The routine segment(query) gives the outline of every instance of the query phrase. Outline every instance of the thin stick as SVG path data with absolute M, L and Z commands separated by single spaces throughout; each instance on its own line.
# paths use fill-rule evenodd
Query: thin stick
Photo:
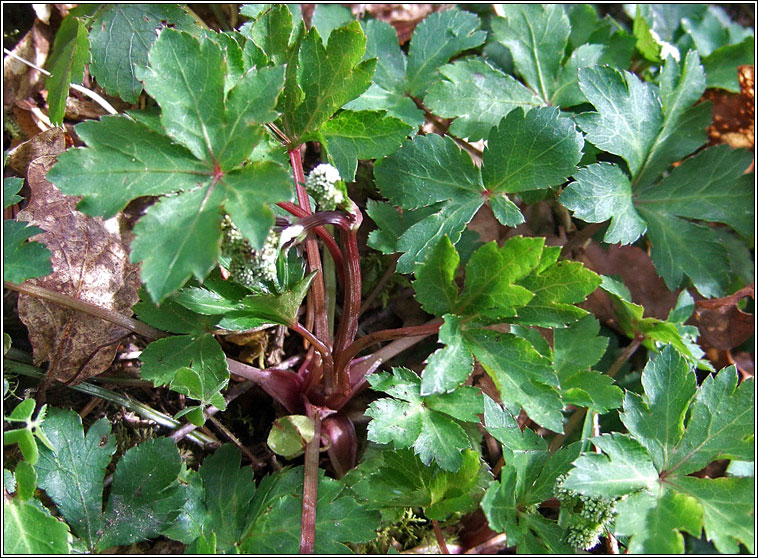
M 321 423 L 322 417 L 319 409 L 310 405 L 306 399 L 306 408 L 314 426 L 314 438 L 306 445 L 304 461 L 304 478 L 302 502 L 300 554 L 313 554 L 315 545 L 316 509 L 318 493 L 319 469 L 318 465 L 321 433 Z
M 244 393 L 257 384 L 255 381 L 247 380 L 237 384 L 229 389 L 224 399 L 227 405 L 239 396 Z M 191 423 L 186 423 L 169 436 L 172 439 L 177 442 L 187 436 L 198 428 L 197 426 Z M 209 418 L 216 414 L 220 410 L 216 407 L 211 405 L 205 409 L 203 413 L 206 418 Z
M 244 446 L 236 436 L 219 421 L 216 417 L 211 415 L 207 419 L 239 448 L 251 462 L 256 469 L 259 469 L 266 466 L 252 454 L 248 448 Z
M 363 303 L 360 309 L 361 316 L 371 305 L 381 292 L 381 291 L 389 279 L 394 275 L 399 257 L 399 255 L 394 257 L 392 262 L 379 280 Z
M 118 111 L 103 98 L 95 92 L 74 83 L 70 83 L 69 87 L 83 94 L 93 100 L 110 114 L 115 115 L 119 114 Z M 4 53 L 9 56 L 35 69 L 44 75 L 49 77 L 51 74 L 47 71 L 31 62 L 20 57 L 14 53 L 4 48 Z
M 66 386 L 70 389 L 93 396 L 102 398 L 114 404 L 122 406 L 135 413 L 162 426 L 172 429 L 178 428 L 182 424 L 173 418 L 137 401 L 104 388 L 85 382 L 72 386 Z M 13 361 L 6 358 L 4 362 L 4 369 L 16 373 L 35 378 L 41 378 L 45 373 L 37 367 L 22 363 Z M 198 432 L 193 432 L 186 437 L 192 441 L 202 446 L 206 444 L 218 444 L 218 440 Z
M 444 539 L 443 534 L 440 528 L 438 520 L 432 520 L 432 524 L 434 532 L 438 545 L 440 549 L 443 554 L 451 554 Z
M 4 281 L 4 288 L 16 291 L 31 296 L 52 302 L 97 317 L 140 335 L 150 340 L 155 340 L 167 336 L 167 334 L 140 321 L 111 310 L 48 289 L 27 283 L 17 284 Z
M 339 368 L 345 365 L 363 349 L 375 343 L 405 337 L 427 336 L 438 332 L 442 324 L 442 319 L 434 319 L 427 323 L 419 326 L 413 326 L 376 331 L 358 339 L 346 348 L 339 356 L 339 361 L 335 364 Z

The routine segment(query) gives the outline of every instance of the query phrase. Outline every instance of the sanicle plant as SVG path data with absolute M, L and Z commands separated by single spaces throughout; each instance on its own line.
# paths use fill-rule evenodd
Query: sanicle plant
M 480 14 L 453 8 L 431 14 L 417 26 L 405 50 L 391 25 L 371 18 L 356 21 L 345 7 L 318 5 L 309 24 L 289 5 L 243 5 L 239 30 L 211 31 L 177 7 L 91 5 L 72 10 L 60 27 L 51 83 L 63 73 L 67 87 L 49 88 L 50 115 L 62 122 L 59 98 L 86 66 L 106 92 L 127 101 L 149 98 L 148 108 L 81 122 L 74 128 L 80 144 L 59 154 L 45 178 L 67 196 L 79 196 L 78 213 L 110 219 L 138 199 L 152 199 L 133 227 L 128 261 L 139 266 L 141 287 L 133 318 L 115 321 L 150 341 L 140 355 L 140 378 L 180 393 L 190 401 L 175 417 L 195 429 L 228 405 L 231 375 L 259 384 L 281 410 L 268 435 L 268 446 L 283 459 L 303 462 L 255 481 L 234 446 L 222 446 L 195 470 L 184 466 L 171 440 L 157 437 L 129 450 L 119 459 L 104 512 L 102 482 L 116 446 L 106 420 L 85 429 L 74 413 L 52 408 L 40 415 L 39 451 L 33 479 L 24 481 L 24 502 L 36 486 L 45 490 L 71 531 L 49 548 L 97 551 L 164 534 L 198 553 L 335 553 L 368 548 L 413 512 L 428 519 L 440 549 L 447 552 L 443 524 L 480 509 L 488 527 L 520 552 L 564 553 L 593 548 L 602 537 L 611 549 L 648 553 L 684 552 L 685 538 L 709 540 L 719 552 L 752 551 L 753 475 L 745 472 L 754 452 L 753 379 L 739 380 L 734 365 L 717 372 L 697 343 L 698 329 L 686 323 L 696 306 L 691 293 L 718 298 L 748 284 L 754 221 L 750 152 L 722 146 L 705 147 L 711 105 L 699 101 L 707 86 L 740 90 L 731 82 L 752 35 L 706 5 L 673 8 L 638 6 L 631 31 L 588 6 L 508 5 Z M 619 279 L 598 274 L 570 256 L 594 235 L 607 244 L 647 243 L 655 269 L 672 291 L 684 287 L 666 320 L 646 316 Z M 427 322 L 362 333 L 364 241 L 406 276 Z M 6 286 L 30 295 L 52 296 L 33 279 L 49 273 L 49 253 L 25 239 L 39 230 L 6 220 Z M 253 367 L 227 354 L 225 337 L 278 325 L 302 339 L 302 351 L 280 365 Z M 468 223 L 485 211 L 505 230 L 520 227 L 538 202 L 552 209 L 571 234 L 563 248 L 522 228 L 502 241 L 480 241 Z M 34 521 L 53 521 L 27 503 L 14 502 L 5 486 L 14 551 L 44 551 L 24 541 Z M 140 47 L 103 64 L 104 32 L 122 20 L 134 22 Z M 585 301 L 596 290 L 609 298 L 622 347 L 612 346 Z M 419 371 L 402 366 L 379 370 L 386 361 L 435 334 L 438 340 Z M 366 407 L 368 449 L 349 409 L 368 387 L 378 394 Z M 638 381 L 614 381 L 640 346 L 650 352 Z M 376 190 L 364 207 L 349 186 L 372 172 Z M 716 460 L 732 460 L 725 477 L 692 476 Z M 22 184 L 11 178 L 3 192 L 10 201 Z M 487 463 L 483 449 L 489 442 L 501 460 Z M 366 242 L 359 236 L 369 216 L 375 225 Z M 724 32 L 705 41 L 717 22 Z M 570 214 L 588 224 L 578 231 Z M 81 499 L 62 488 L 77 485 Z

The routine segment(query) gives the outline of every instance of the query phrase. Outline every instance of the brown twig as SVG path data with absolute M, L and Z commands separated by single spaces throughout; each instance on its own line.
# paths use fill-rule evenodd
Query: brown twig
M 436 539 L 441 552 L 444 554 L 451 554 L 444 539 L 443 533 L 440 528 L 438 520 L 432 520 L 431 522 Z
M 167 336 L 168 334 L 130 317 L 125 316 L 117 312 L 48 289 L 27 283 L 17 284 L 4 281 L 4 288 L 45 300 L 97 317 L 140 335 L 150 340 L 155 340 Z

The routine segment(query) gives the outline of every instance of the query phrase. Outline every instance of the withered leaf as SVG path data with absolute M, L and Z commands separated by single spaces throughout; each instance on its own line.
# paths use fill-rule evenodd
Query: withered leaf
M 711 101 L 713 105 L 712 110 L 713 120 L 707 131 L 710 145 L 721 144 L 725 143 L 734 148 L 741 148 L 754 149 L 754 120 L 755 114 L 754 65 L 744 65 L 738 67 L 738 78 L 741 90 L 739 95 L 718 89 L 710 89 L 705 92 L 703 98 Z
M 754 285 L 751 284 L 728 296 L 714 299 L 697 301 L 692 323 L 697 326 L 704 341 L 717 349 L 728 350 L 737 347 L 753 335 L 754 331 L 754 316 L 741 310 L 737 305 L 743 298 L 748 297 L 754 298 Z
M 50 129 L 39 133 L 28 140 L 20 144 L 9 152 L 6 162 L 6 166 L 13 170 L 17 175 L 21 176 L 25 175 L 32 161 L 42 156 L 61 153 L 65 150 L 65 132 L 60 127 L 54 127 Z
M 634 245 L 623 246 L 617 245 L 601 246 L 598 242 L 591 241 L 580 258 L 586 267 L 602 275 L 620 276 L 624 284 L 628 287 L 634 302 L 645 307 L 645 317 L 652 317 L 665 320 L 676 303 L 679 293 L 668 290 L 664 281 L 657 273 L 648 253 Z M 597 289 L 588 299 L 586 308 L 590 309 L 602 322 L 613 316 L 612 306 L 607 296 L 601 289 Z
M 18 217 L 42 228 L 45 232 L 33 238 L 42 242 L 51 250 L 53 273 L 30 283 L 130 316 L 131 307 L 138 301 L 139 267 L 128 262 L 128 250 L 116 231 L 112 232 L 101 219 L 86 216 L 74 210 L 79 198 L 64 195 L 45 178 L 56 157 L 48 155 L 32 160 L 27 173 L 27 179 L 31 192 L 30 204 Z M 129 331 L 92 316 L 32 297 L 20 295 L 18 305 L 20 317 L 27 327 L 34 352 L 34 363 L 50 362 L 46 379 L 77 383 L 106 371 L 114 358 L 118 343 Z

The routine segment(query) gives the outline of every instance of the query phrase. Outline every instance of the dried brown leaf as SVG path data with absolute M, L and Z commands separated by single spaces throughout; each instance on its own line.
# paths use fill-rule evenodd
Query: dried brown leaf
M 663 280 L 657 273 L 650 257 L 645 251 L 635 246 L 610 245 L 606 249 L 596 242 L 591 241 L 579 259 L 590 269 L 602 275 L 617 275 L 629 289 L 633 302 L 644 307 L 644 316 L 665 320 L 676 303 L 680 291 L 670 291 Z M 604 293 L 599 288 L 587 299 L 592 311 L 600 320 L 613 316 L 612 306 Z
M 754 315 L 744 312 L 738 307 L 738 303 L 745 297 L 754 298 L 754 285 L 752 284 L 728 296 L 714 299 L 697 301 L 692 323 L 698 327 L 702 341 L 713 347 L 723 350 L 729 350 L 738 346 L 751 337 L 754 333 Z
M 754 96 L 754 65 L 744 65 L 738 67 L 738 77 L 741 89 L 739 95 L 718 89 L 708 89 L 702 98 L 712 101 L 712 124 L 708 129 L 709 145 L 726 144 L 736 148 L 743 148 L 754 149 L 754 121 L 755 111 Z
M 354 14 L 360 17 L 366 13 L 370 14 L 375 18 L 386 22 L 394 27 L 398 35 L 399 44 L 403 44 L 410 38 L 417 24 L 431 13 L 451 8 L 455 4 L 352 4 L 351 8 Z
M 128 249 L 116 231 L 112 232 L 101 219 L 86 216 L 76 211 L 77 198 L 64 195 L 45 178 L 56 157 L 47 155 L 36 159 L 29 166 L 27 180 L 31 190 L 31 201 L 18 217 L 46 231 L 33 239 L 43 242 L 52 252 L 51 262 L 54 273 L 40 279 L 30 280 L 32 284 L 126 315 L 131 315 L 131 307 L 138 301 L 139 267 L 128 262 Z M 119 342 L 129 331 L 97 318 L 53 303 L 22 295 L 19 299 L 19 315 L 27 327 L 34 352 L 34 363 L 50 362 L 46 379 L 78 383 L 106 370 L 113 360 Z
M 27 141 L 22 143 L 8 153 L 6 163 L 6 167 L 10 168 L 19 176 L 24 176 L 32 161 L 40 157 L 54 155 L 58 154 L 64 151 L 66 147 L 65 133 L 62 128 L 55 127 L 35 135 Z
M 40 90 L 44 85 L 44 76 L 37 70 L 10 56 L 5 56 L 3 67 L 3 101 L 6 108 L 12 105 L 18 100 L 27 99 Z M 52 33 L 49 27 L 37 20 L 32 27 L 13 49 L 12 53 L 21 58 L 33 63 L 39 67 L 44 67 L 52 42 Z

